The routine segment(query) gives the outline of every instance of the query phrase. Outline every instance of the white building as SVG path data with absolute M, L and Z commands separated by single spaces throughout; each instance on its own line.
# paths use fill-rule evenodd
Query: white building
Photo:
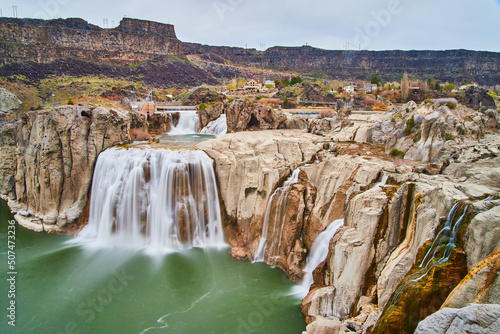
M 353 86 L 349 85 L 344 87 L 344 91 L 348 93 L 354 93 L 355 89 L 355 87 Z
M 264 82 L 264 86 L 272 85 L 270 86 L 275 87 L 275 82 L 271 80 L 267 80 Z

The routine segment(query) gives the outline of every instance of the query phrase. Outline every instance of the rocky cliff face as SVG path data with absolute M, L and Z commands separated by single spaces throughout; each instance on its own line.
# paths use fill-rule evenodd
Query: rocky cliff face
M 87 203 L 94 165 L 99 153 L 111 146 L 130 141 L 129 130 L 133 127 L 147 131 L 146 121 L 139 115 L 113 109 L 64 106 L 48 111 L 38 111 L 25 114 L 18 122 L 3 122 L 0 133 L 1 152 L 0 175 L 0 193 L 4 199 L 8 199 L 11 207 L 17 213 L 16 219 L 34 230 L 57 230 L 61 227 L 76 222 Z
M 334 221 L 343 218 L 344 224 L 330 241 L 327 258 L 313 271 L 314 283 L 301 306 L 309 324 L 307 333 L 342 332 L 412 333 L 420 320 L 439 310 L 443 303 L 463 307 L 472 302 L 495 303 L 499 301 L 495 291 L 498 279 L 494 251 L 497 247 L 498 199 L 480 200 L 485 194 L 498 192 L 500 188 L 498 173 L 500 140 L 497 135 L 484 131 L 494 128 L 495 112 L 477 114 L 467 109 L 451 110 L 445 107 L 419 106 L 411 103 L 377 120 L 351 121 L 340 117 L 307 122 L 291 116 L 281 123 L 284 127 L 302 128 L 308 132 L 292 131 L 248 133 L 237 133 L 199 144 L 215 161 L 227 224 L 225 228 L 232 247 L 231 255 L 245 259 L 262 260 L 283 270 L 295 283 L 301 280 L 306 259 L 318 234 Z M 414 284 L 411 277 L 419 273 L 419 263 L 429 260 L 428 251 L 436 240 L 452 209 L 460 199 L 469 201 L 455 240 L 456 248 Z M 394 159 L 387 154 L 397 146 L 413 160 Z M 440 259 L 442 247 L 434 246 L 439 250 L 431 258 Z M 298 165 L 301 171 L 292 178 L 292 172 Z
M 154 22 L 125 18 L 120 23 L 118 27 L 111 29 L 103 29 L 80 19 L 65 19 L 49 20 L 0 18 L 0 40 L 4 42 L 0 46 L 1 64 L 30 61 L 37 62 L 50 62 L 56 59 L 70 57 L 88 59 L 96 61 L 107 61 L 111 60 L 133 62 L 144 61 L 159 55 L 175 55 L 182 54 L 182 43 L 177 39 L 173 26 Z
M 317 49 L 309 46 L 295 47 L 272 47 L 263 52 L 258 51 L 226 47 L 213 47 L 202 45 L 185 43 L 184 51 L 194 54 L 203 54 L 210 53 L 221 56 L 239 65 L 263 65 L 284 70 L 292 70 L 309 73 L 315 71 L 325 73 L 336 79 L 357 79 L 364 80 L 374 73 L 387 80 L 399 80 L 403 72 L 408 71 L 422 77 L 431 76 L 443 81 L 457 82 L 461 83 L 470 80 L 478 82 L 483 85 L 493 85 L 499 83 L 500 53 L 462 50 L 430 51 L 347 51 Z M 477 70 L 482 73 L 479 76 Z
M 225 214 L 225 225 L 227 241 L 234 246 L 232 253 L 238 257 L 249 259 L 253 258 L 257 250 L 263 227 L 267 204 L 273 193 L 284 180 L 288 178 L 292 171 L 300 165 L 313 161 L 317 152 L 323 149 L 322 137 L 289 131 L 260 131 L 257 137 L 255 132 L 241 132 L 198 144 L 198 148 L 204 150 L 215 162 L 216 173 L 219 177 L 220 191 Z M 296 203 L 300 203 L 304 190 L 298 186 L 293 196 Z M 291 232 L 292 239 L 285 242 L 293 248 L 295 240 L 301 237 Z M 303 219 L 299 220 L 300 228 L 294 227 L 298 231 L 302 229 Z M 302 211 L 306 205 L 302 202 Z M 291 250 L 290 246 L 287 251 Z

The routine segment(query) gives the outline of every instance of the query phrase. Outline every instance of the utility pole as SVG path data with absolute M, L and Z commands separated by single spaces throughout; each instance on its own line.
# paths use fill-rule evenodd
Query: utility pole
M 17 18 L 17 7 L 19 6 L 12 6 L 13 10 L 13 17 L 16 18 Z

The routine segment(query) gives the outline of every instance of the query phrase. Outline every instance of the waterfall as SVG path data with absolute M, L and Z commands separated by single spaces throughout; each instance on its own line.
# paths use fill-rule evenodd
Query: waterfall
M 200 131 L 200 134 L 207 134 L 214 135 L 218 137 L 225 135 L 227 131 L 227 127 L 226 116 L 225 114 L 221 114 L 220 117 L 215 120 L 208 123 L 207 126 Z
M 413 274 L 407 277 L 405 282 L 399 286 L 392 296 L 388 307 L 395 305 L 399 298 L 404 292 L 408 286 L 419 281 L 429 273 L 431 269 L 439 265 L 445 264 L 449 259 L 453 250 L 457 247 L 456 244 L 458 234 L 465 222 L 468 211 L 473 202 L 489 201 L 498 198 L 498 195 L 488 195 L 486 198 L 477 200 L 463 200 L 458 202 L 452 207 L 442 228 L 437 235 L 429 249 L 418 266 L 419 270 Z
M 199 128 L 199 119 L 196 110 L 185 111 L 179 112 L 179 120 L 177 126 L 173 127 L 169 133 L 171 135 L 194 134 L 198 132 Z
M 313 282 L 313 272 L 319 264 L 325 260 L 328 254 L 329 248 L 329 243 L 337 231 L 344 223 L 344 219 L 338 219 L 333 222 L 322 232 L 317 236 L 310 250 L 306 260 L 306 265 L 304 269 L 306 273 L 301 283 L 301 289 L 307 294 L 308 291 Z
M 217 189 L 212 160 L 203 151 L 187 150 L 172 151 L 167 149 L 111 148 L 99 154 L 95 169 L 91 193 L 89 223 L 79 234 L 79 240 L 93 241 L 105 245 L 125 245 L 137 248 L 146 248 L 156 250 L 169 250 L 190 247 L 200 247 L 214 245 L 220 245 L 224 243 Z
M 254 262 L 264 262 L 267 245 L 268 233 L 270 221 L 272 221 L 272 236 L 279 234 L 276 244 L 276 238 L 273 238 L 273 243 L 269 247 L 268 258 L 270 259 L 274 257 L 274 263 L 276 263 L 281 243 L 281 238 L 285 221 L 286 207 L 289 189 L 293 184 L 298 182 L 300 172 L 300 168 L 296 168 L 293 172 L 291 176 L 287 179 L 282 187 L 277 188 L 270 198 L 267 207 L 265 215 L 261 239 L 256 253 L 254 257 Z M 271 213 L 274 202 L 277 211 L 271 219 Z
M 373 187 L 374 188 L 381 186 L 386 186 L 388 179 L 388 175 L 384 173 L 382 176 L 381 181 L 377 182 Z

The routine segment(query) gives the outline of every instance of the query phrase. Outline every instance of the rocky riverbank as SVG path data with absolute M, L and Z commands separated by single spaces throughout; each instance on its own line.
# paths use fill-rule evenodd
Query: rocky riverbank
M 280 126 L 304 130 L 264 131 L 257 136 L 247 132 L 233 134 L 197 145 L 214 159 L 221 189 L 222 204 L 225 210 L 228 241 L 233 246 L 232 253 L 236 258 L 256 260 L 262 239 L 266 239 L 264 261 L 285 271 L 293 281 L 300 282 L 307 256 L 317 235 L 333 221 L 344 218 L 345 223 L 331 239 L 327 259 L 314 270 L 314 282 L 301 307 L 309 324 L 307 333 L 368 332 L 413 333 L 420 320 L 437 311 L 449 296 L 460 296 L 460 308 L 476 301 L 474 291 L 484 293 L 486 303 L 500 302 L 495 291 L 499 276 L 493 265 L 480 264 L 498 248 L 500 221 L 498 196 L 483 203 L 478 200 L 487 194 L 497 194 L 500 190 L 498 174 L 500 139 L 496 132 L 499 118 L 496 110 L 479 113 L 462 107 L 452 110 L 446 107 L 410 103 L 389 113 L 353 121 L 342 117 L 320 120 L 304 120 L 290 115 Z M 437 238 L 454 205 L 460 200 L 472 202 L 464 224 L 457 236 L 449 261 L 429 269 L 428 277 L 407 291 L 392 305 L 395 292 L 409 280 L 407 273 L 416 271 L 413 264 L 421 262 L 429 243 Z M 490 286 L 479 278 L 471 282 L 477 271 L 495 283 Z M 301 171 L 294 183 L 285 182 L 299 166 Z M 486 219 L 492 224 L 491 237 L 485 234 Z

